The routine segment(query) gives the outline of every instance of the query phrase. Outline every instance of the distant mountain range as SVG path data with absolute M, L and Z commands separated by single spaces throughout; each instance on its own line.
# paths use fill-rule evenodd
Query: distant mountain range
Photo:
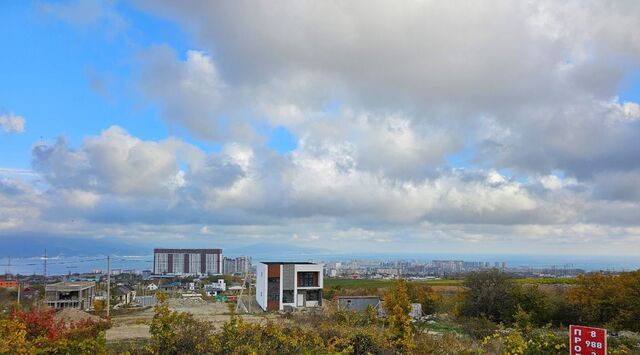
M 64 255 L 69 256 L 121 255 L 147 255 L 152 254 L 152 249 L 147 245 L 140 245 L 129 242 L 124 242 L 120 239 L 76 237 L 71 237 L 56 235 L 11 234 L 13 235 L 0 235 L 0 257 L 30 257 L 43 255 L 46 248 L 48 256 Z
M 54 235 L 11 234 L 13 235 L 0 235 L 0 258 L 7 257 L 15 258 L 41 256 L 46 248 L 48 256 L 63 255 L 68 256 L 127 255 L 152 255 L 154 247 L 222 248 L 225 255 L 234 256 L 248 255 L 256 259 L 267 260 L 306 260 L 319 257 L 336 255 L 331 251 L 326 249 L 303 247 L 293 245 L 276 243 L 259 243 L 242 246 L 236 246 L 227 248 L 223 245 L 170 245 L 163 243 L 156 245 L 149 242 L 142 243 L 130 241 L 123 238 L 105 238 L 73 237 Z
M 326 249 L 318 248 L 302 247 L 288 244 L 270 243 L 258 243 L 240 247 L 224 249 L 223 254 L 232 256 L 247 255 L 251 256 L 258 261 L 262 260 L 266 261 L 273 260 L 283 260 L 290 261 L 295 260 L 304 261 L 308 259 L 313 259 L 324 256 L 330 256 L 335 255 L 335 252 Z

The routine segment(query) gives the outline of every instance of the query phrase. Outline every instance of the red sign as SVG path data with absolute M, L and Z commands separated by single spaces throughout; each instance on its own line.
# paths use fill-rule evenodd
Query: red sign
M 570 355 L 606 355 L 607 351 L 607 344 L 606 329 L 571 325 L 570 328 Z

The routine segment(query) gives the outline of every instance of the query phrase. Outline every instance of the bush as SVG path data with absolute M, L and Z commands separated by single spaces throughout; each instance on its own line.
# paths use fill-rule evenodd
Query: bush
M 568 338 L 565 336 L 559 336 L 544 329 L 539 329 L 533 332 L 522 332 L 519 330 L 513 330 L 506 332 L 497 332 L 490 336 L 486 337 L 480 345 L 479 354 L 511 354 L 534 355 L 553 355 L 566 353 L 568 348 Z
M 198 321 L 194 319 L 192 314 L 186 313 L 182 313 L 170 310 L 164 294 L 158 294 L 158 302 L 154 308 L 154 316 L 150 326 L 151 340 L 149 346 L 149 352 L 156 354 L 201 354 L 214 353 L 219 349 L 213 337 L 214 331 L 213 325 L 209 322 Z
M 477 354 L 477 344 L 467 338 L 463 338 L 452 334 L 446 334 L 437 336 L 426 334 L 421 334 L 416 339 L 416 348 L 415 353 L 418 354 L 441 355 L 455 354 L 456 355 L 468 355 Z
M 101 354 L 106 353 L 106 341 L 104 336 L 105 332 L 111 325 L 109 321 L 91 321 L 87 320 L 78 322 L 66 323 L 54 319 L 55 311 L 48 309 L 41 310 L 35 309 L 28 311 L 16 308 L 11 313 L 0 318 L 0 354 L 30 354 L 34 353 L 49 354 Z
M 463 332 L 468 335 L 475 339 L 482 339 L 495 333 L 499 329 L 499 325 L 487 319 L 483 318 L 471 318 L 461 317 L 456 320 Z

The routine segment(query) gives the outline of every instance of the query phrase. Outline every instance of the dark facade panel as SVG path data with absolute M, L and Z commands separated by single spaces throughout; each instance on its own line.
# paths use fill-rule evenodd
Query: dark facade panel
M 283 277 L 282 275 L 283 290 L 294 290 L 295 286 L 295 265 L 287 264 L 283 266 Z
M 168 273 L 173 273 L 173 253 L 172 255 L 171 253 L 167 255 Z
M 184 273 L 188 273 L 190 272 L 189 267 L 189 254 L 184 254 L 183 259 L 183 271 Z

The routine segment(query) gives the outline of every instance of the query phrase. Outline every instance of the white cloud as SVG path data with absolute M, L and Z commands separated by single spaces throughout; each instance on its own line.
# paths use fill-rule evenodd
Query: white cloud
M 4 132 L 9 133 L 23 133 L 25 130 L 25 123 L 26 121 L 24 117 L 20 116 L 11 113 L 9 114 L 0 115 L 0 126 Z
M 217 68 L 209 56 L 197 51 L 187 51 L 185 61 L 181 61 L 176 58 L 174 53 L 168 46 L 158 46 L 150 49 L 142 53 L 140 60 L 141 72 L 139 80 L 139 85 L 143 95 L 151 102 L 156 103 L 161 108 L 163 118 L 170 124 L 179 124 L 185 126 L 197 138 L 220 139 L 224 134 L 219 124 L 219 119 L 218 115 L 225 86 L 219 76 Z
M 52 3 L 50 2 L 41 2 L 37 4 L 37 8 L 41 13 L 58 19 L 67 23 L 81 28 L 100 27 L 104 29 L 108 37 L 113 37 L 123 32 L 128 25 L 124 18 L 115 10 L 116 0 L 68 0 L 68 1 Z
M 186 144 L 171 138 L 163 141 L 143 141 L 130 135 L 120 127 L 112 126 L 106 130 L 99 136 L 86 138 L 80 149 L 71 149 L 64 139 L 59 139 L 55 144 L 49 145 L 43 144 L 35 146 L 33 152 L 34 157 L 33 166 L 54 186 L 121 195 L 163 195 L 169 192 L 168 186 L 175 180 L 178 169 L 177 151 Z
M 402 241 L 401 245 L 486 244 L 499 249 L 501 243 L 565 246 L 596 240 L 632 240 L 637 234 L 640 199 L 635 182 L 640 168 L 639 104 L 618 99 L 621 79 L 640 64 L 640 5 L 636 2 L 584 1 L 471 1 L 463 6 L 450 2 L 414 1 L 399 5 L 383 1 L 324 2 L 244 1 L 227 2 L 139 2 L 141 8 L 176 21 L 194 40 L 194 50 L 177 53 L 166 44 L 141 50 L 135 70 L 137 86 L 146 102 L 158 108 L 171 133 L 183 131 L 220 149 L 209 153 L 176 138 L 154 141 L 140 139 L 115 126 L 73 148 L 64 140 L 35 147 L 33 165 L 51 188 L 42 198 L 74 207 L 68 211 L 105 230 L 124 235 L 132 229 L 141 235 L 165 236 L 169 233 L 210 237 L 219 233 L 248 239 L 293 240 L 319 245 L 333 237 L 351 246 L 370 241 Z M 265 147 L 265 132 L 282 125 L 296 136 L 297 148 L 285 154 L 277 154 Z M 452 154 L 461 157 L 455 169 L 447 162 Z M 45 209 L 45 215 L 53 219 L 55 211 Z

